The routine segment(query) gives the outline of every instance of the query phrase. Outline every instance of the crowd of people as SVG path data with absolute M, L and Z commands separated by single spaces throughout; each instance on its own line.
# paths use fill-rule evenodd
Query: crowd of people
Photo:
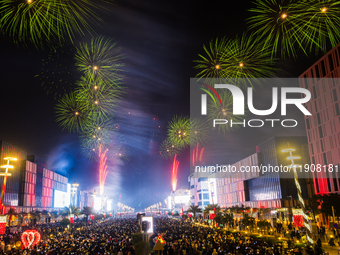
M 160 253 L 164 255 L 191 255 L 244 254 L 287 254 L 288 249 L 281 244 L 272 243 L 264 239 L 260 239 L 244 236 L 241 232 L 231 233 L 223 229 L 211 228 L 207 227 L 187 221 L 169 218 L 154 218 L 154 234 L 149 239 L 149 244 L 145 242 L 141 250 L 136 241 L 136 237 L 140 231 L 140 227 L 136 218 L 124 219 L 120 218 L 118 219 L 110 218 L 94 222 L 89 225 L 84 222 L 76 222 L 69 228 L 64 229 L 59 223 L 54 223 L 38 225 L 34 227 L 41 235 L 41 242 L 37 245 L 28 249 L 23 249 L 14 245 L 20 240 L 21 234 L 25 229 L 15 233 L 4 235 L 1 244 L 0 254 L 90 254 L 141 255 L 158 254 L 158 251 L 152 250 L 159 235 L 165 240 L 164 249 Z M 295 250 L 295 254 L 315 254 L 311 249 L 303 250 Z

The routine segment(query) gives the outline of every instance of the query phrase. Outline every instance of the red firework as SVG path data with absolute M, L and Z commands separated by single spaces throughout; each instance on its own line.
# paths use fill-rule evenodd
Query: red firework
M 105 182 L 108 172 L 106 163 L 107 159 L 106 152 L 107 154 L 108 149 L 106 149 L 102 154 L 102 149 L 100 144 L 99 149 L 99 179 L 100 191 L 100 195 L 103 195 L 104 191 Z
M 177 158 L 177 154 L 175 154 L 173 163 L 172 172 L 172 187 L 173 191 L 175 191 L 177 186 L 177 174 L 178 170 L 179 162 L 176 158 Z
M 201 162 L 202 160 L 203 155 L 205 147 L 204 149 L 203 147 L 200 151 L 199 149 L 199 145 L 197 142 L 196 149 L 193 149 L 192 156 L 192 163 L 195 168 L 195 163 L 197 162 Z

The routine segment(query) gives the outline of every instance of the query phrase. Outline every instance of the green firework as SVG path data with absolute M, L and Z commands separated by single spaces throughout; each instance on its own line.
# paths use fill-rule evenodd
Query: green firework
M 88 79 L 96 79 L 98 78 L 105 81 L 118 82 L 122 79 L 121 74 L 123 64 L 120 62 L 122 61 L 121 48 L 117 46 L 117 44 L 110 39 L 106 39 L 103 37 L 96 37 L 98 38 L 92 39 L 90 43 L 82 43 L 77 49 L 75 58 L 76 62 L 76 66 L 81 73 Z
M 327 47 L 328 43 L 332 47 L 336 46 L 340 40 L 340 2 L 332 0 L 316 0 L 312 1 L 298 1 L 292 5 L 294 9 L 298 9 L 299 13 L 295 17 L 296 29 L 295 33 L 300 35 L 300 43 L 306 51 L 311 52 L 319 53 L 320 50 L 323 53 L 327 52 Z
M 282 57 L 291 56 L 296 57 L 296 46 L 299 42 L 299 34 L 296 33 L 296 26 L 295 22 L 298 11 L 291 5 L 291 1 L 279 0 L 257 0 L 253 2 L 255 7 L 248 10 L 253 14 L 248 20 L 249 24 L 249 29 L 254 30 L 259 42 L 264 42 L 265 47 L 266 46 L 272 47 L 272 56 L 277 56 L 278 52 Z
M 257 36 L 259 41 L 264 41 L 265 45 L 273 44 L 272 51 L 272 56 L 276 55 L 297 57 L 297 50 L 300 50 L 307 55 L 313 52 L 317 53 L 320 51 L 326 53 L 328 43 L 333 47 L 340 41 L 340 2 L 332 0 L 296 1 L 272 0 L 258 0 L 253 2 L 255 7 L 249 10 L 254 15 L 248 19 L 249 25 L 249 29 L 254 30 Z
M 172 120 L 168 123 L 168 128 L 167 133 L 169 142 L 178 148 L 181 149 L 185 147 L 190 145 L 190 120 L 188 116 L 174 116 Z
M 255 40 L 253 35 L 242 34 L 244 35 L 239 36 L 234 39 L 216 39 L 211 41 L 208 47 L 204 46 L 205 55 L 199 55 L 200 59 L 195 61 L 198 64 L 194 67 L 199 70 L 197 77 L 204 78 L 213 78 L 211 79 L 204 79 L 205 82 L 214 84 L 222 82 L 228 79 L 242 78 L 249 79 L 255 78 L 270 77 L 274 75 L 273 60 L 271 57 L 271 53 L 268 47 Z M 236 85 L 243 86 L 241 83 Z
M 197 144 L 198 143 L 202 145 L 209 141 L 209 137 L 210 139 L 209 132 L 209 127 L 208 122 L 202 120 L 202 118 L 191 118 L 190 121 L 190 145 L 195 147 Z
M 84 102 L 90 110 L 91 114 L 96 116 L 98 118 L 103 118 L 108 115 L 113 114 L 113 110 L 117 107 L 117 102 L 122 92 L 121 88 L 113 84 L 110 84 L 98 78 L 93 80 L 82 77 L 77 84 L 78 85 L 76 90 L 77 94 L 77 100 Z
M 35 76 L 41 83 L 41 85 L 48 95 L 52 95 L 55 99 L 59 99 L 63 95 L 70 92 L 74 89 L 75 75 L 72 69 L 73 65 L 72 66 L 73 58 L 73 51 L 71 50 L 66 51 L 61 48 L 56 51 L 51 51 L 50 53 L 46 58 L 42 59 L 41 73 Z
M 77 100 L 74 92 L 64 95 L 58 102 L 55 108 L 56 112 L 56 120 L 61 127 L 71 132 L 77 132 L 82 131 L 86 124 L 89 120 L 89 111 L 85 104 Z
M 219 93 L 222 102 L 222 106 L 219 102 L 216 103 L 211 100 L 209 100 L 207 108 L 208 108 L 207 112 L 209 113 L 207 115 L 209 123 L 213 123 L 214 119 L 224 119 L 228 121 L 228 123 L 224 125 L 216 125 L 217 129 L 223 132 L 231 131 L 236 129 L 240 126 L 238 125 L 233 125 L 231 128 L 231 122 L 235 123 L 236 122 L 242 122 L 244 117 L 244 115 L 234 115 L 233 112 L 233 97 L 231 93 L 227 90 L 220 90 Z
M 175 154 L 180 155 L 183 149 L 179 148 L 172 143 L 171 142 L 169 139 L 165 139 L 160 145 L 159 149 L 159 153 L 162 158 L 165 159 L 173 159 L 173 158 Z
M 26 43 L 30 42 L 39 47 L 43 46 L 45 42 L 53 42 L 62 43 L 67 39 L 73 40 L 76 34 L 84 35 L 87 32 L 92 32 L 91 24 L 101 22 L 98 12 L 100 5 L 88 0 L 71 0 L 67 1 L 63 0 L 0 0 L 0 24 L 2 28 L 2 32 L 8 35 L 18 43 Z

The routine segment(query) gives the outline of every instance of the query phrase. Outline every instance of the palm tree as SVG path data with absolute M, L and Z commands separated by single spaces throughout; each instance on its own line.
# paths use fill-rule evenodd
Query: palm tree
M 75 205 L 70 205 L 69 207 L 65 206 L 62 212 L 62 215 L 67 216 L 72 215 L 70 214 L 79 215 L 81 214 L 79 207 L 73 206 Z
M 206 206 L 204 210 L 205 215 L 206 214 L 210 214 L 210 211 L 215 211 L 213 212 L 217 215 L 218 213 L 219 215 L 221 211 L 221 207 L 220 209 L 219 205 L 215 204 L 210 204 Z
M 83 207 L 83 211 L 82 209 L 81 214 L 84 214 L 85 215 L 86 223 L 87 225 L 88 223 L 88 216 L 92 214 L 93 210 L 93 208 L 91 207 L 85 206 L 87 207 Z
M 59 212 L 57 211 L 53 211 L 50 213 L 52 218 L 55 220 L 59 217 Z
M 30 214 L 32 219 L 36 219 L 37 221 L 41 219 L 41 211 L 35 210 L 36 211 L 32 211 Z
M 199 206 L 191 205 L 187 211 L 193 213 L 194 219 L 196 222 L 196 214 L 198 213 L 202 213 L 202 210 Z
M 267 216 L 270 212 L 272 210 L 269 208 L 261 208 L 259 209 L 260 213 L 261 220 L 263 220 L 262 214 L 263 215 Z M 265 218 L 267 218 L 266 216 Z
M 12 206 L 7 213 L 8 216 L 9 214 L 9 226 L 11 226 L 11 220 L 13 215 L 17 215 L 16 211 Z
M 229 228 L 230 223 L 234 221 L 234 218 L 232 213 L 227 213 L 228 209 L 227 208 L 224 212 L 224 216 L 223 217 L 222 222 L 228 226 L 228 230 Z
M 44 217 L 44 219 L 46 223 L 46 218 L 48 217 L 45 217 L 50 215 L 49 212 L 50 211 L 44 210 L 41 212 L 42 217 L 43 215 Z
M 20 225 L 23 224 L 24 217 L 28 215 L 29 214 L 25 212 L 21 212 L 19 213 L 20 219 Z

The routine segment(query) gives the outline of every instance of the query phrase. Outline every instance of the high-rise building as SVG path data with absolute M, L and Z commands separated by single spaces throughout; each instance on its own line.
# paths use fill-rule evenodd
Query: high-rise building
M 42 207 L 42 187 L 43 173 L 43 169 L 47 167 L 46 166 L 45 160 L 42 159 L 34 155 L 28 155 L 26 159 L 36 164 L 37 168 L 36 184 L 35 197 L 35 205 L 38 207 Z
M 303 73 L 299 77 L 300 87 L 308 89 L 311 93 L 311 100 L 304 105 L 312 115 L 310 116 L 305 116 L 305 122 L 307 133 L 309 150 L 312 167 L 322 166 L 323 171 L 314 171 L 313 176 L 315 192 L 317 194 L 339 193 L 340 139 L 340 72 L 340 44 L 339 44 L 326 54 Z
M 32 207 L 36 207 L 35 201 L 36 195 L 35 197 L 36 191 L 36 183 L 37 165 L 27 160 L 21 160 L 20 165 L 20 177 L 19 202 L 19 206 L 27 207 L 27 212 L 32 211 Z
M 8 207 L 9 206 L 18 206 L 19 200 L 19 193 L 20 171 L 20 164 L 21 160 L 26 160 L 27 154 L 26 152 L 4 141 L 0 141 L 0 164 L 3 165 L 7 164 L 7 161 L 4 160 L 4 158 L 9 157 L 13 157 L 17 158 L 17 161 L 10 161 L 10 165 L 15 167 L 9 171 L 12 175 L 7 178 L 6 189 L 5 196 L 4 197 L 3 204 Z M 0 185 L 2 186 L 4 180 L 4 176 L 0 176 Z

